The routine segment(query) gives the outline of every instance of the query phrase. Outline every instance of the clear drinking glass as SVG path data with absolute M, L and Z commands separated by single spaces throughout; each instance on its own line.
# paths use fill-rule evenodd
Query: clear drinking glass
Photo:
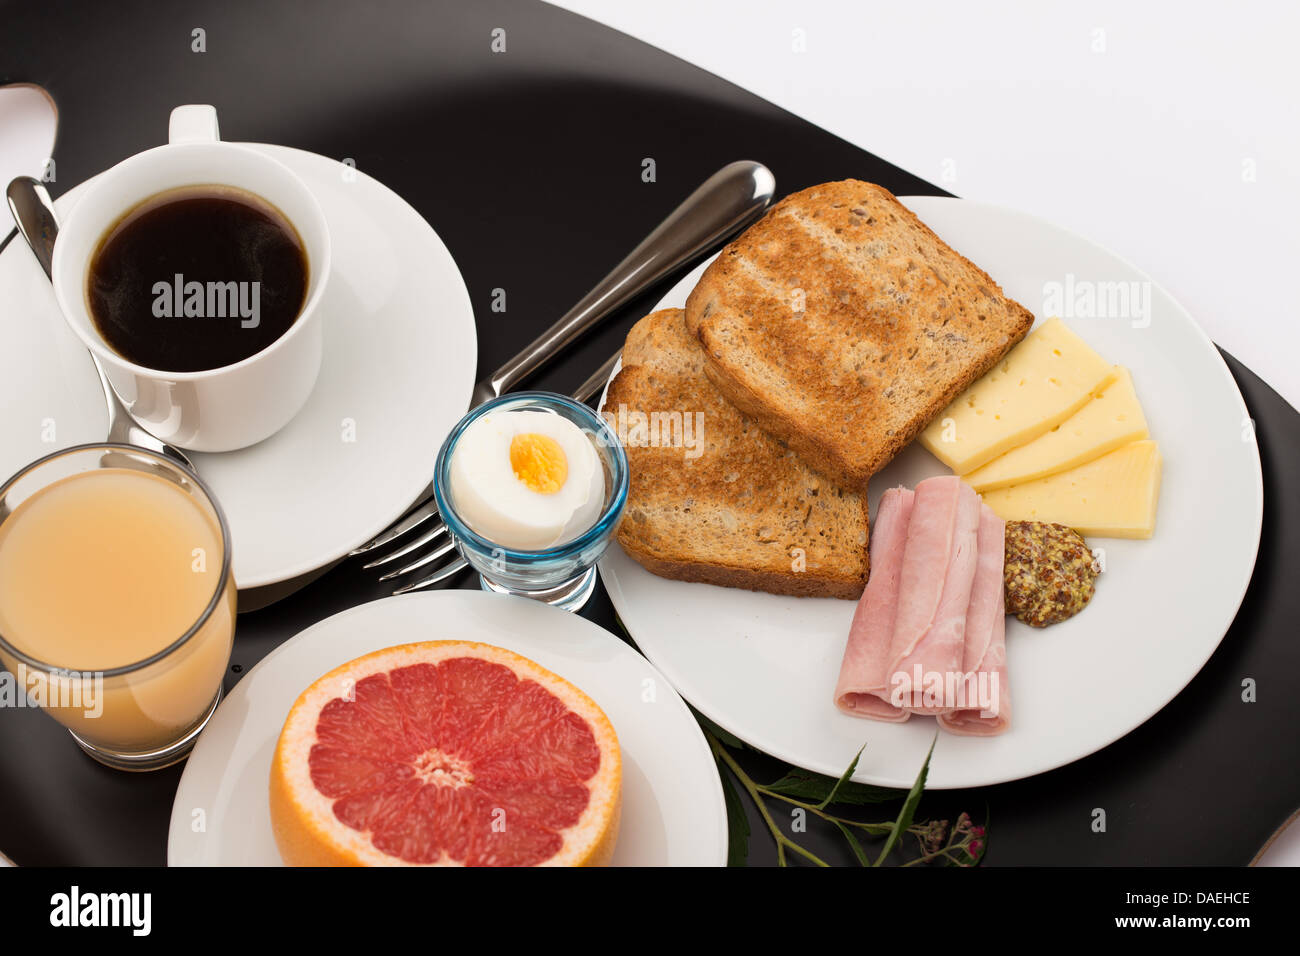
M 595 586 L 595 564 L 607 548 L 626 504 L 629 482 L 626 454 L 612 429 L 594 410 L 565 396 L 546 392 L 519 392 L 495 399 L 475 408 L 458 423 L 440 449 L 435 468 L 435 492 L 438 509 L 460 554 L 479 572 L 482 589 L 523 596 L 569 610 L 578 610 L 587 602 Z M 561 416 L 578 426 L 594 444 L 604 471 L 605 497 L 601 511 L 593 525 L 575 539 L 553 548 L 538 550 L 518 550 L 506 548 L 477 534 L 462 520 L 450 491 L 450 463 L 460 437 L 468 426 L 484 414 L 496 411 L 541 411 Z
M 26 705 L 40 706 L 67 728 L 85 752 L 105 765 L 121 770 L 154 770 L 182 760 L 217 707 L 232 648 L 237 598 L 232 569 L 229 528 L 218 504 L 196 474 L 165 457 L 134 446 L 98 442 L 57 452 L 26 466 L 0 488 L 0 636 L 0 658 Z M 62 609 L 52 613 L 47 602 L 70 602 L 66 608 L 86 608 L 84 617 Z M 69 560 L 57 575 L 54 564 L 78 552 L 88 556 L 85 561 Z M 52 620 L 78 623 L 51 629 Z M 151 568 L 169 572 L 146 580 Z

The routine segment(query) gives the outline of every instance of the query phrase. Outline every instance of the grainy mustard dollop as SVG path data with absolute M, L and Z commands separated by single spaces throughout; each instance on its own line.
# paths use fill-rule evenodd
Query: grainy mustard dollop
M 1008 521 L 1005 528 L 1005 555 L 1004 570 L 1007 612 L 1034 627 L 1044 627 L 1070 618 L 1086 607 L 1094 593 L 1098 569 L 1094 558 L 1083 537 L 1074 530 L 1059 524 L 1030 521 Z

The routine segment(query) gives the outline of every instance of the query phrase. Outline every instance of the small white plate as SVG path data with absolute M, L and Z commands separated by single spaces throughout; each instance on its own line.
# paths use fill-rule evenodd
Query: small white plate
M 939 733 L 927 783 L 932 789 L 983 786 L 1030 776 L 1075 761 L 1115 741 L 1150 718 L 1188 684 L 1215 650 L 1235 616 L 1253 571 L 1262 520 L 1262 480 L 1257 445 L 1244 401 L 1214 345 L 1184 309 L 1144 273 L 1089 241 L 1029 215 L 990 205 L 956 199 L 917 197 L 902 200 L 943 239 L 988 272 L 1008 294 L 1043 318 L 1047 283 L 1135 282 L 1150 294 L 1150 321 L 1062 316 L 1066 323 L 1108 360 L 1128 367 L 1165 463 L 1155 536 L 1144 542 L 1094 537 L 1089 544 L 1104 549 L 1106 566 L 1091 604 L 1074 619 L 1037 631 L 1009 617 L 1007 631 L 1012 728 L 1000 737 L 978 738 Z M 621 619 L 642 651 L 699 711 L 752 746 L 798 766 L 837 777 L 866 743 L 854 779 L 883 786 L 910 787 L 938 726 L 927 717 L 892 725 L 844 715 L 831 702 L 855 602 L 800 599 L 666 580 L 643 570 L 615 544 L 600 563 L 601 575 Z M 884 490 L 948 471 L 915 443 L 870 482 L 871 515 Z M 656 308 L 682 307 L 705 265 L 677 285 Z
M 220 502 L 232 527 L 235 581 L 240 589 L 279 583 L 323 567 L 375 535 L 400 515 L 430 481 L 438 447 L 469 404 L 477 360 L 476 331 L 468 293 L 451 254 L 427 222 L 394 192 L 363 173 L 323 156 L 284 147 L 252 144 L 292 168 L 317 196 L 331 228 L 333 269 L 323 306 L 324 352 L 319 379 L 305 407 L 287 427 L 255 446 L 230 453 L 190 455 Z M 88 352 L 65 326 L 48 280 L 24 242 L 16 236 L 0 254 L 0 294 L 7 304 L 0 355 L 0 481 L 36 458 L 72 444 L 104 440 L 107 427 L 104 400 Z M 65 217 L 88 184 L 81 184 L 56 201 Z
M 486 642 L 520 653 L 577 685 L 602 707 L 618 733 L 623 759 L 623 808 L 613 866 L 722 866 L 727 854 L 727 820 L 720 780 L 709 748 L 693 716 L 666 679 L 621 639 L 583 618 L 529 600 L 474 591 L 429 591 L 381 600 L 346 610 L 310 627 L 273 651 L 247 674 L 221 704 L 187 762 L 173 805 L 168 844 L 169 865 L 281 865 L 270 827 L 267 789 L 272 756 L 282 724 L 299 693 L 327 671 L 368 652 L 413 641 L 447 639 Z

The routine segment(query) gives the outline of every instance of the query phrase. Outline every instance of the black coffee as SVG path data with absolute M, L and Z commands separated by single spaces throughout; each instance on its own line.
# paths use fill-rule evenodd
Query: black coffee
M 310 273 L 304 247 L 293 225 L 273 205 L 246 191 L 224 186 L 186 186 L 150 197 L 131 210 L 106 232 L 92 257 L 87 280 L 87 298 L 93 322 L 106 343 L 127 360 L 155 370 L 184 372 L 213 369 L 239 362 L 269 346 L 292 326 L 303 306 Z

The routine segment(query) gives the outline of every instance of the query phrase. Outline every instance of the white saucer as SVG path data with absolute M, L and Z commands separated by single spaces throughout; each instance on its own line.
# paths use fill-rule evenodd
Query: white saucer
M 235 578 L 241 590 L 281 582 L 325 566 L 372 537 L 399 516 L 429 482 L 440 443 L 468 406 L 477 363 L 476 331 L 469 296 L 453 258 L 429 224 L 399 196 L 364 173 L 318 155 L 290 148 L 257 144 L 300 175 L 321 202 L 331 230 L 334 269 L 324 303 L 324 355 L 319 379 L 306 406 L 288 426 L 258 445 L 231 453 L 190 456 L 224 508 L 232 529 Z M 16 236 L 0 254 L 0 296 L 6 303 L 0 359 L 0 481 L 36 458 L 72 444 L 104 440 L 107 410 L 89 354 L 65 326 L 48 281 L 24 242 Z M 65 217 L 87 184 L 79 185 L 58 199 L 57 209 Z
M 272 836 L 268 803 L 268 784 L 272 755 L 286 715 L 301 691 L 327 671 L 368 652 L 413 641 L 448 639 L 485 642 L 516 651 L 577 685 L 601 706 L 615 728 L 623 754 L 623 799 L 621 824 L 612 866 L 723 866 L 727 855 L 727 818 L 718 770 L 697 722 L 663 675 L 615 635 L 578 616 L 522 598 L 455 589 L 385 599 L 343 611 L 301 632 L 258 663 L 223 701 L 189 757 L 173 804 L 168 843 L 169 865 L 280 866 L 281 862 Z

